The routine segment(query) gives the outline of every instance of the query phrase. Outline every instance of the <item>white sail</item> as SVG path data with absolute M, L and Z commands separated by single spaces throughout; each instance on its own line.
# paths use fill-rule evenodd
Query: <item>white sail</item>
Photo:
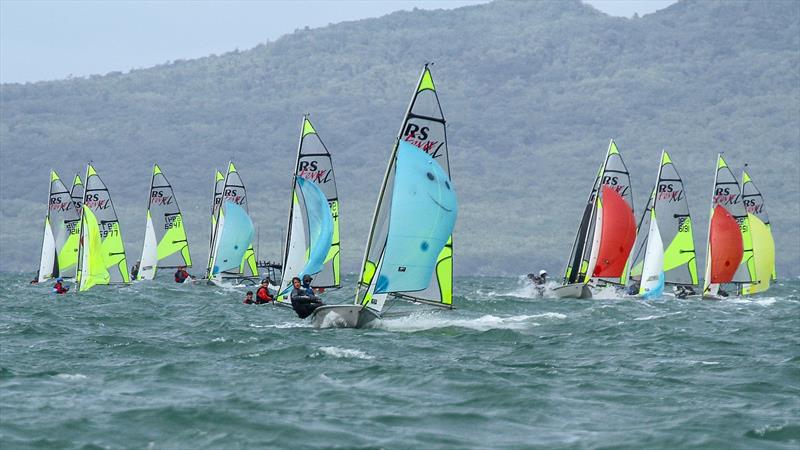
M 663 293 L 664 285 L 664 252 L 663 243 L 659 229 L 655 212 L 652 212 L 649 227 L 641 281 L 639 293 L 642 297 L 649 298 L 654 298 L 658 297 Z

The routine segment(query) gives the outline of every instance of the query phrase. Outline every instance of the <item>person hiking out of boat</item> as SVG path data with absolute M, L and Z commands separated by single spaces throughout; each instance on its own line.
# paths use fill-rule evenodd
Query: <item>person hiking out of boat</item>
M 135 280 L 137 279 L 140 266 L 140 261 L 137 260 L 134 266 L 132 266 L 130 274 L 131 278 L 131 280 Z
M 627 293 L 629 295 L 636 295 L 639 293 L 640 287 L 640 283 L 638 282 L 633 282 L 632 284 L 628 286 Z
M 692 287 L 687 285 L 678 285 L 675 289 L 675 294 L 676 298 L 681 299 L 685 299 L 691 295 L 695 295 L 696 293 Z
M 246 294 L 246 296 L 243 302 L 243 304 L 252 304 L 256 303 L 253 299 L 253 292 L 251 291 L 247 291 Z
M 273 301 L 273 299 L 269 292 L 269 278 L 263 279 L 259 288 L 256 293 L 256 299 L 255 304 L 265 304 L 269 303 Z
M 290 295 L 292 307 L 300 319 L 304 319 L 313 313 L 314 310 L 324 305 L 321 301 L 313 292 L 309 293 L 310 288 L 302 287 L 300 278 L 294 277 L 292 280 L 293 289 Z
M 729 293 L 723 289 L 724 288 L 720 285 L 718 289 L 717 295 L 720 297 L 728 297 L 729 295 Z
M 64 286 L 63 281 L 63 279 L 59 277 L 56 281 L 55 285 L 53 287 L 53 292 L 59 294 L 65 294 L 68 292 L 69 288 L 68 286 Z
M 191 277 L 191 275 L 185 270 L 184 266 L 179 266 L 174 275 L 174 281 L 177 283 L 184 283 L 187 279 Z
M 38 284 L 39 282 L 39 275 L 40 271 L 37 270 L 35 277 L 31 280 L 29 284 Z

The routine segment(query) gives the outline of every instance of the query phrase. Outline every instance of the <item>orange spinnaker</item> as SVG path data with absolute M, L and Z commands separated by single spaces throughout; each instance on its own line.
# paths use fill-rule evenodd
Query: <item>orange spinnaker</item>
M 711 222 L 710 235 L 711 269 L 711 283 L 724 283 L 731 282 L 743 256 L 743 244 L 741 232 L 738 223 L 728 211 L 722 205 L 717 205 L 714 209 Z
M 600 246 L 598 253 L 598 258 L 593 273 L 593 277 L 621 277 L 636 238 L 636 224 L 632 209 L 618 192 L 603 184 L 601 191 L 602 207 L 602 226 Z

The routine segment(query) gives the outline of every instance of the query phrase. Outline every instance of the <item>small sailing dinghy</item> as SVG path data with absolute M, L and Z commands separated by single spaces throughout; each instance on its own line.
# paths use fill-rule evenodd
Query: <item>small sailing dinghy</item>
M 80 292 L 85 291 L 96 285 L 125 284 L 130 282 L 124 245 L 121 233 L 119 221 L 112 202 L 109 190 L 90 163 L 87 167 L 84 200 L 82 207 L 81 223 L 80 227 L 81 233 L 79 252 L 79 269 L 76 280 Z
M 615 143 L 612 138 L 605 159 L 599 170 L 589 195 L 567 265 L 562 285 L 552 291 L 560 298 L 592 298 L 592 293 L 588 286 L 590 282 L 603 285 L 613 284 L 622 285 L 627 278 L 627 262 L 636 238 L 636 225 L 633 213 L 633 204 L 630 180 L 630 175 Z
M 702 295 L 704 299 L 721 299 L 728 295 L 721 290 L 721 285 L 729 283 L 738 284 L 751 284 L 755 281 L 751 275 L 747 263 L 753 255 L 752 243 L 745 210 L 741 198 L 740 185 L 720 153 L 719 153 L 712 196 L 707 245 L 706 262 L 703 291 Z
M 158 268 L 192 267 L 192 263 L 182 215 L 171 185 L 158 165 L 154 163 L 150 186 L 146 222 L 146 230 L 138 276 L 139 280 L 154 280 Z
M 354 303 L 350 305 L 328 305 L 316 309 L 310 318 L 315 327 L 364 327 L 380 319 L 385 304 L 390 298 L 452 309 L 452 234 L 457 215 L 457 199 L 451 179 L 444 118 L 428 65 L 423 70 L 406 113 L 391 154 L 374 213 Z
M 749 272 L 753 283 L 741 284 L 741 294 L 750 295 L 769 290 L 770 282 L 776 279 L 775 262 L 775 248 L 769 220 L 764 204 L 763 196 L 747 172 L 743 170 L 742 177 L 742 201 L 745 209 L 752 245 L 752 255 L 747 262 Z
M 246 190 L 243 182 L 233 162 L 229 162 L 227 173 L 221 182 L 219 178 L 220 172 L 215 178 L 214 202 L 212 208 L 212 230 L 206 278 L 212 282 L 219 283 L 225 280 L 232 280 L 235 284 L 246 283 L 253 284 L 259 279 L 259 274 L 256 264 L 256 258 L 252 243 L 252 235 L 244 249 L 236 248 L 236 255 L 240 249 L 244 251 L 238 265 L 228 267 L 233 253 L 219 242 L 225 227 L 233 228 L 228 235 L 232 240 L 234 235 L 238 238 L 243 238 L 247 236 L 246 230 L 248 225 L 238 214 L 240 208 L 247 217 L 251 227 L 253 223 L 248 214 Z M 225 223 L 226 203 L 237 205 L 239 208 L 229 207 L 236 215 L 236 220 L 227 220 L 227 226 Z M 228 260 L 223 264 L 221 259 L 217 252 L 222 250 L 227 252 L 224 259 Z
M 70 278 L 75 276 L 78 259 L 79 232 L 78 225 L 80 218 L 71 197 L 70 192 L 54 170 L 50 170 L 50 177 L 48 203 L 48 210 L 45 218 L 44 231 L 40 261 L 38 282 L 42 282 L 59 277 Z
M 638 296 L 647 299 L 660 298 L 663 293 L 665 285 L 688 286 L 692 287 L 698 284 L 698 279 L 692 222 L 683 182 L 667 151 L 662 151 L 661 160 L 656 181 L 647 206 L 638 227 L 638 238 L 631 265 L 630 279 L 639 284 Z
M 293 276 L 301 278 L 305 275 L 315 275 L 312 288 L 340 288 L 339 202 L 331 155 L 314 128 L 307 116 L 304 115 L 296 160 L 287 228 L 283 247 L 282 272 L 278 287 L 279 294 L 274 302 L 279 305 L 292 306 L 288 294 Z

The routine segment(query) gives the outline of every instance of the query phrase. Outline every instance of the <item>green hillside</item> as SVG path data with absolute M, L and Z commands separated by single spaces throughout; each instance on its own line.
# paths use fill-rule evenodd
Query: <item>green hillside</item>
M 800 275 L 800 3 L 793 1 L 683 1 L 654 14 L 632 19 L 610 17 L 576 1 L 499 2 L 450 10 L 399 12 L 376 18 L 299 31 L 253 49 L 187 61 L 174 61 L 149 69 L 43 83 L 2 85 L 0 109 L 0 204 L 2 217 L 0 270 L 36 270 L 49 168 L 69 179 L 91 159 L 113 193 L 131 263 L 140 255 L 151 163 L 157 161 L 174 185 L 186 219 L 195 261 L 206 259 L 213 170 L 233 158 L 248 186 L 250 210 L 260 230 L 260 258 L 277 259 L 286 219 L 292 167 L 302 114 L 307 112 L 332 153 L 340 187 L 343 269 L 357 271 L 386 161 L 422 64 L 430 60 L 448 127 L 453 178 L 461 205 L 455 238 L 456 274 L 520 274 L 545 266 L 553 273 L 562 271 L 591 182 L 613 136 L 632 174 L 638 217 L 654 180 L 661 149 L 666 147 L 686 182 L 702 262 L 716 154 L 723 150 L 731 167 L 750 163 L 750 174 L 765 196 L 776 239 L 779 276 Z

